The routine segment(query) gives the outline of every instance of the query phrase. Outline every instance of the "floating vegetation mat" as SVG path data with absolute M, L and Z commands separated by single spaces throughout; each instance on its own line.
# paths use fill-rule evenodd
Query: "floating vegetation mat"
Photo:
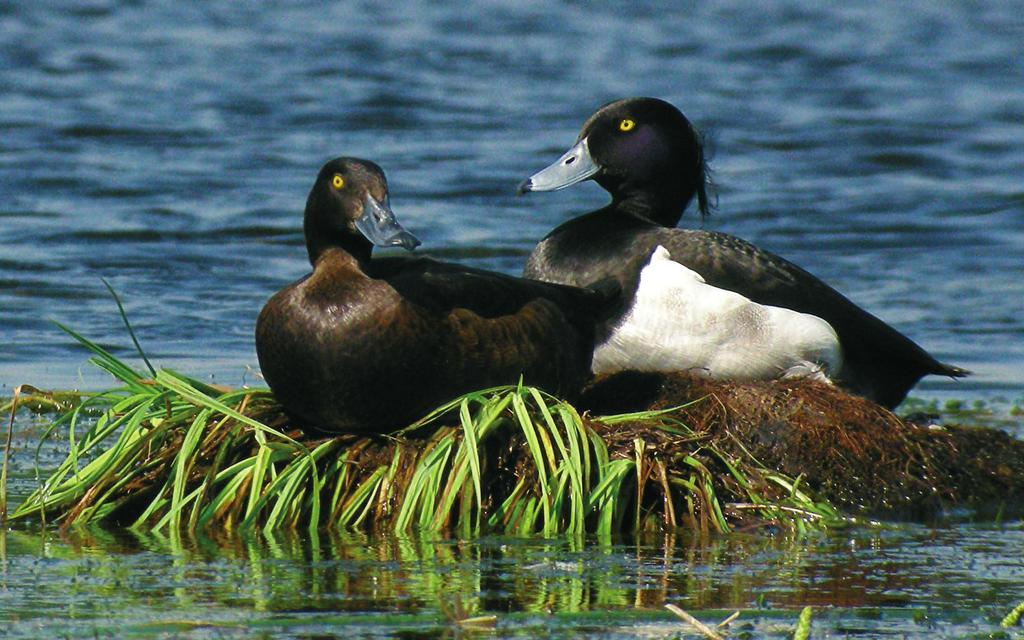
M 725 383 L 683 374 L 664 375 L 627 372 L 593 383 L 577 404 L 599 412 L 617 411 L 619 407 L 636 406 L 657 410 L 678 402 L 679 398 L 704 398 L 680 408 L 674 415 L 696 432 L 708 434 L 722 456 L 741 459 L 746 456 L 783 475 L 800 479 L 803 487 L 826 498 L 843 513 L 925 521 L 957 511 L 1016 518 L 1024 514 L 1024 443 L 1000 429 L 956 424 L 933 424 L 938 416 L 918 415 L 906 420 L 870 401 L 830 386 L 806 379 Z
M 267 389 L 221 389 L 169 370 L 138 372 L 89 340 L 70 332 L 94 353 L 92 362 L 122 381 L 119 388 L 75 398 L 34 393 L 27 401 L 68 403 L 43 436 L 67 439 L 68 456 L 9 516 L 14 520 L 39 520 L 63 524 L 110 522 L 158 531 L 349 528 L 393 532 L 438 531 L 470 536 L 492 531 L 516 534 L 609 534 L 681 527 L 704 533 L 769 526 L 795 530 L 842 525 L 844 513 L 933 513 L 950 505 L 991 503 L 1019 505 L 1024 487 L 1024 444 L 997 430 L 916 426 L 873 404 L 810 381 L 722 384 L 687 375 L 620 374 L 594 382 L 573 405 L 526 385 L 481 390 L 451 401 L 404 431 L 388 435 L 332 435 L 295 429 Z

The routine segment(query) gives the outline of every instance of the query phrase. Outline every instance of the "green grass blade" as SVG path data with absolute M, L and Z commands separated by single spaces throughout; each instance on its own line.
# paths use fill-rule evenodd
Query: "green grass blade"
M 812 607 L 806 605 L 801 612 L 798 621 L 794 634 L 794 640 L 808 640 L 810 637 L 811 624 L 812 618 Z
M 93 362 L 129 386 L 133 391 L 143 393 L 149 390 L 153 393 L 157 392 L 143 383 L 144 378 L 142 374 L 125 364 L 100 346 L 59 322 L 54 321 L 55 325 L 97 356 Z
M 268 468 L 271 464 L 270 459 L 273 449 L 264 443 L 259 448 L 255 458 L 255 463 L 249 487 L 247 504 L 242 525 L 243 530 L 248 529 L 258 514 L 258 506 L 262 506 L 263 488 Z
M 209 409 L 198 412 L 186 433 L 174 462 L 173 469 L 174 477 L 171 502 L 173 514 L 171 525 L 176 529 L 181 529 L 181 516 L 184 505 L 183 500 L 194 458 L 193 454 L 196 450 L 202 437 L 211 413 Z
M 418 460 L 395 521 L 394 531 L 405 532 L 409 531 L 414 515 L 418 512 L 425 515 L 420 519 L 421 524 L 425 524 L 424 517 L 431 517 L 434 513 L 433 501 L 436 496 L 436 489 L 454 442 L 454 438 L 450 434 L 444 436 L 425 452 Z
M 1003 618 L 1000 624 L 1001 627 L 1008 628 L 1015 626 L 1019 624 L 1022 616 L 1024 616 L 1024 601 L 1022 601 Z
M 513 411 L 526 440 L 538 474 L 538 483 L 541 493 L 541 502 L 543 506 L 544 519 L 546 530 L 551 520 L 550 505 L 550 498 L 548 484 L 548 475 L 544 456 L 536 429 L 520 393 L 516 393 L 512 398 Z
M 305 446 L 285 434 L 235 410 L 218 399 L 204 393 L 197 389 L 180 377 L 166 370 L 160 370 L 157 374 L 156 382 L 177 393 L 187 400 L 205 408 L 211 409 L 217 412 L 230 417 L 241 423 L 253 428 L 262 436 L 270 435 L 291 444 L 307 454 L 309 453 Z
M 575 535 L 583 533 L 585 515 L 583 470 L 581 457 L 579 453 L 579 444 L 576 440 L 577 430 L 574 425 L 565 424 L 565 438 L 563 439 L 561 432 L 544 398 L 538 390 L 532 387 L 528 390 L 550 433 L 560 453 L 561 461 L 558 469 L 567 469 L 570 496 L 569 523 L 565 531 Z M 563 512 L 559 505 L 552 510 L 557 514 Z M 560 488 L 555 497 L 562 495 L 564 489 Z M 556 406 L 560 406 L 562 402 L 557 402 Z
M 618 528 L 618 523 L 624 510 L 624 503 L 623 486 L 626 479 L 635 469 L 636 464 L 633 460 L 625 459 L 617 459 L 610 462 L 601 469 L 601 479 L 590 495 L 590 508 L 598 513 L 597 533 L 602 536 L 608 536 L 614 533 Z
M 156 371 L 145 354 L 128 319 L 125 309 L 120 298 L 114 289 L 105 278 L 100 278 L 112 296 L 117 306 L 121 318 L 138 353 L 143 360 L 151 374 L 155 377 Z
M 468 461 L 475 490 L 478 511 L 482 511 L 481 467 L 479 456 L 479 443 L 477 439 L 477 428 L 470 416 L 468 399 L 463 399 L 460 405 L 460 420 L 463 430 L 464 437 L 460 452 L 465 451 L 465 457 Z
M 388 472 L 388 466 L 380 466 L 350 494 L 337 518 L 337 524 L 343 528 L 351 528 L 358 527 L 365 517 L 373 501 L 373 497 L 376 493 Z

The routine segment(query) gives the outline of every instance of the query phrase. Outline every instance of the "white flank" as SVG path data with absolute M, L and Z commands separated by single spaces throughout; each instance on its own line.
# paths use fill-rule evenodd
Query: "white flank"
M 838 338 L 832 327 L 821 318 L 787 309 L 754 303 L 742 295 L 708 285 L 698 273 L 672 260 L 667 249 L 659 245 L 642 271 L 633 305 L 611 336 L 595 349 L 592 365 L 593 373 L 608 373 L 621 370 L 660 371 L 691 370 L 713 378 L 743 380 L 806 376 L 825 380 L 842 365 L 842 357 Z

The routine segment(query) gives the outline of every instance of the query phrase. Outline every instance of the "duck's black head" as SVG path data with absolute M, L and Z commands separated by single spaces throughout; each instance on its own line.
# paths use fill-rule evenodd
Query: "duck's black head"
M 314 264 L 322 252 L 329 247 L 341 247 L 362 261 L 368 259 L 373 245 L 384 247 L 400 246 L 410 251 L 420 244 L 419 240 L 399 224 L 390 208 L 386 178 L 381 168 L 373 162 L 354 158 L 340 157 L 327 162 L 321 169 L 307 199 L 304 222 L 304 229 L 310 261 Z
M 618 100 L 603 106 L 586 121 L 573 147 L 554 163 L 520 184 L 519 192 L 557 190 L 592 178 L 612 195 L 614 203 L 627 209 L 632 208 L 665 226 L 674 226 L 695 194 L 702 217 L 709 211 L 706 191 L 707 175 L 703 150 L 699 135 L 685 116 L 672 104 L 656 98 L 642 97 Z

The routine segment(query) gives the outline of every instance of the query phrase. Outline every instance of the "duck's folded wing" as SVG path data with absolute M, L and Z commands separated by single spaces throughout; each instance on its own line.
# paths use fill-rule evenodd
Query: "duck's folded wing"
M 964 370 L 939 362 L 913 341 L 880 319 L 863 309 L 815 276 L 791 262 L 731 235 L 704 231 L 660 228 L 643 234 L 646 243 L 664 245 L 674 258 L 701 274 L 709 285 L 738 292 L 755 302 L 795 310 L 817 316 L 827 321 L 837 332 L 850 360 L 863 363 L 872 362 L 871 369 L 882 368 L 906 372 L 907 380 L 898 384 L 912 384 L 925 373 L 961 376 L 967 374 Z
M 403 260 L 404 264 L 375 261 L 381 268 L 373 275 L 384 279 L 401 294 L 403 298 L 427 308 L 442 311 L 459 308 L 466 309 L 486 318 L 493 318 L 518 312 L 522 307 L 538 299 L 551 300 L 568 315 L 594 324 L 608 316 L 619 301 L 619 287 L 614 281 L 603 282 L 587 289 L 541 282 L 461 265 L 436 261 L 428 258 L 419 258 L 412 260 Z

